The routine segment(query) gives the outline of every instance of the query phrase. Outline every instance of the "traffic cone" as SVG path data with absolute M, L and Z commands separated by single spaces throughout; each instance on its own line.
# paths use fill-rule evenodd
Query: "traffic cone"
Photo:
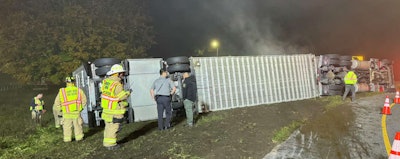
M 400 159 L 400 132 L 396 132 L 395 138 L 393 142 L 391 151 L 389 155 L 389 159 Z
M 395 96 L 394 103 L 399 104 L 400 102 L 400 98 L 399 91 L 397 91 Z
M 386 97 L 383 109 L 382 108 L 382 113 L 380 114 L 391 115 L 391 112 L 389 102 L 389 98 L 387 95 Z

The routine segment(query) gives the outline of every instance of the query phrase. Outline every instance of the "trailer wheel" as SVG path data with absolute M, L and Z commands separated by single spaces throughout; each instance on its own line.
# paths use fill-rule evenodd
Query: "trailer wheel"
M 329 65 L 338 66 L 339 66 L 339 60 L 337 59 L 329 59 Z
M 167 59 L 166 61 L 168 65 L 181 64 L 190 64 L 189 58 L 185 56 L 180 56 L 178 57 L 172 57 Z
M 341 73 L 336 74 L 336 78 L 338 78 L 343 79 L 346 75 L 348 73 L 344 72 L 339 72 Z
M 95 72 L 97 76 L 105 76 L 108 71 L 110 71 L 111 67 L 112 66 L 102 66 L 104 67 L 97 68 L 95 71 Z
M 121 62 L 121 60 L 114 58 L 99 58 L 101 59 L 97 59 L 93 62 L 96 67 L 109 66 L 111 66 L 115 64 L 120 64 Z
M 342 91 L 336 91 L 330 90 L 328 93 L 328 95 L 334 96 L 335 95 L 342 95 Z
M 343 90 L 343 86 L 341 85 L 329 85 L 329 91 L 342 91 Z
M 182 72 L 189 72 L 190 70 L 190 65 L 188 64 L 173 64 L 175 65 L 170 65 L 167 69 L 169 73 Z

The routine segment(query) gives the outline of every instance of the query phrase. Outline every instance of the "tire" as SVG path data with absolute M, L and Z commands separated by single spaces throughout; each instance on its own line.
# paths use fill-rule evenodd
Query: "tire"
M 340 79 L 334 79 L 334 83 L 337 85 L 340 85 L 344 82 Z
M 342 95 L 342 91 L 336 91 L 330 90 L 328 93 L 328 95 L 334 96 L 335 95 Z
M 335 75 L 337 76 L 334 77 L 341 79 L 343 79 L 346 75 L 348 73 L 344 72 L 341 72 Z
M 98 68 L 95 70 L 95 74 L 98 76 L 105 76 L 108 71 L 110 71 L 111 67 L 112 66 L 105 66 Z
M 343 55 L 345 56 L 340 56 L 339 59 L 343 61 L 351 61 L 352 60 L 352 56 L 351 56 Z
M 178 57 L 172 57 L 167 59 L 166 61 L 168 65 L 181 64 L 190 64 L 189 58 L 185 56 L 180 56 Z
M 121 60 L 114 58 L 99 58 L 101 59 L 97 59 L 93 62 L 96 67 L 109 66 L 111 66 L 115 64 L 120 64 L 121 62 Z
M 328 85 L 329 83 L 329 79 L 327 78 L 321 78 L 320 81 L 321 84 L 324 85 Z
M 340 61 L 339 64 L 339 66 L 348 66 L 348 67 L 352 66 L 352 62 L 350 61 Z
M 329 90 L 332 91 L 342 91 L 344 87 L 342 86 L 344 85 L 329 85 Z
M 88 124 L 90 128 L 92 128 L 96 127 L 96 123 L 95 114 L 93 111 L 88 111 Z
M 167 69 L 167 70 L 169 73 L 182 72 L 190 72 L 190 65 L 188 64 L 173 64 L 175 65 L 170 65 Z
M 328 65 L 339 66 L 339 60 L 337 59 L 329 59 L 328 63 L 330 64 Z

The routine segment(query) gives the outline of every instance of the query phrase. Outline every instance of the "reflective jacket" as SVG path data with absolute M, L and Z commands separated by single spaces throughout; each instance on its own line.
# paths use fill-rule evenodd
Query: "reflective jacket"
M 59 96 L 61 104 L 61 109 L 64 115 L 62 116 L 65 118 L 78 118 L 79 115 L 81 110 L 83 109 L 82 104 L 82 94 L 83 92 L 75 86 L 68 86 L 65 88 L 61 88 L 59 91 Z
M 344 78 L 344 80 L 345 84 L 352 85 L 352 84 L 356 84 L 357 82 L 357 76 L 353 71 L 349 71 Z
M 122 88 L 122 84 L 119 82 L 119 78 L 115 77 L 111 77 L 104 79 L 102 82 L 101 93 L 102 91 L 101 100 L 101 107 L 103 108 L 102 119 L 106 121 L 107 122 L 111 122 L 113 117 L 113 115 L 122 115 L 126 112 L 125 106 L 127 106 L 126 102 L 122 102 L 129 94 L 129 92 L 121 90 L 117 91 L 116 88 L 118 87 Z
M 34 104 L 32 105 L 31 103 L 30 109 L 32 112 L 34 106 L 34 110 L 43 110 L 44 101 L 39 99 L 35 97 L 34 97 L 32 103 Z

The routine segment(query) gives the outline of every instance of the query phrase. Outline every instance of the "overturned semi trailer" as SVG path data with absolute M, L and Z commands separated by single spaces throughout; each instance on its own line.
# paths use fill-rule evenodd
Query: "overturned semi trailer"
M 206 57 L 193 57 L 189 58 L 190 68 L 192 75 L 196 78 L 198 100 L 196 110 L 198 112 L 202 112 L 204 108 L 214 111 L 265 104 L 293 101 L 318 97 L 319 93 L 316 80 L 317 68 L 314 54 L 300 54 L 297 55 L 244 56 Z M 128 59 L 120 61 L 124 66 L 127 71 L 124 81 L 125 89 L 132 89 L 132 93 L 128 99 L 129 105 L 126 115 L 129 121 L 143 121 L 157 119 L 157 114 L 156 103 L 150 96 L 149 91 L 154 80 L 159 77 L 159 70 L 162 68 L 174 67 L 168 66 L 167 62 L 160 58 L 147 58 L 145 59 Z M 84 64 L 72 73 L 77 79 L 77 85 L 87 92 L 88 101 L 87 112 L 83 114 L 86 123 L 93 126 L 100 125 L 101 121 L 100 92 L 100 82 L 105 77 L 104 68 L 110 68 L 111 64 L 99 66 L 95 63 Z M 178 80 L 181 72 L 173 71 L 170 78 L 175 81 L 177 88 L 181 88 L 180 83 Z

